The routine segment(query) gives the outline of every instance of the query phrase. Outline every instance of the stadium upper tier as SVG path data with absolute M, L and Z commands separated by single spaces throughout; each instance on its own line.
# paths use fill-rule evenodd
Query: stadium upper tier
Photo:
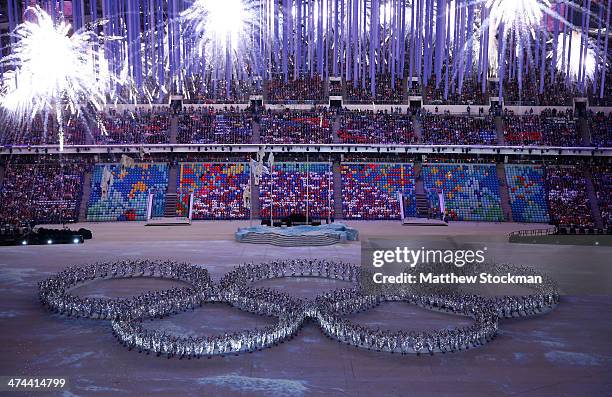
M 390 145 L 449 145 L 531 147 L 610 147 L 612 143 L 612 114 L 590 112 L 584 117 L 577 117 L 570 108 L 546 108 L 537 113 L 529 111 L 519 115 L 507 110 L 497 116 L 481 108 L 470 110 L 470 114 L 454 114 L 439 111 L 437 107 L 429 110 L 416 110 L 393 108 L 378 110 L 367 107 L 357 110 L 346 109 L 335 111 L 323 107 L 305 110 L 289 109 L 254 111 L 249 109 L 204 107 L 187 107 L 178 114 L 174 114 L 166 107 L 140 107 L 130 110 L 112 110 L 102 114 L 89 125 L 78 119 L 66 130 L 64 140 L 67 147 L 75 145 L 179 145 L 184 144 L 205 145 L 214 144 L 229 145 L 252 144 L 367 144 Z M 2 143 L 5 148 L 35 145 L 57 145 L 57 125 L 53 117 L 46 122 L 52 130 L 45 135 L 42 128 L 43 120 L 36 118 L 29 131 L 3 130 Z

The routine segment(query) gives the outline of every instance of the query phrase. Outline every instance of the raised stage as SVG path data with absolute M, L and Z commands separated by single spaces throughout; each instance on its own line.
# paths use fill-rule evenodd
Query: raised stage
M 235 240 L 242 243 L 263 244 L 268 244 L 287 247 L 310 246 L 324 246 L 358 240 L 359 235 L 357 230 L 340 223 L 335 223 L 316 226 L 305 225 L 286 227 L 280 227 L 258 226 L 246 228 L 239 228 L 235 235 Z
M 422 218 L 403 218 L 402 221 L 402 225 L 407 226 L 448 226 L 447 222 L 438 219 Z

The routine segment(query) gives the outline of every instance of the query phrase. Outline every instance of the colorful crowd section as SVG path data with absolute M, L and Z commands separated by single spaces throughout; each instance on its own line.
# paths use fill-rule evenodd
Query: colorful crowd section
M 249 183 L 249 163 L 181 163 L 180 168 L 180 175 L 178 181 L 178 190 L 179 194 L 178 209 L 179 216 L 187 216 L 189 208 L 189 196 L 192 192 L 194 196 L 192 210 L 192 219 L 244 219 L 249 217 L 249 210 L 245 205 L 244 195 Z
M 424 185 L 430 201 L 436 209 L 440 207 L 439 193 L 443 194 L 444 206 L 446 210 L 447 219 L 465 221 L 503 221 L 504 217 L 501 204 L 499 183 L 495 165 L 481 164 L 424 164 L 422 170 Z
M 168 164 L 151 163 L 149 164 L 134 164 L 128 167 L 118 164 L 97 164 L 92 171 L 91 188 L 87 217 L 87 221 L 139 221 L 146 220 L 147 214 L 148 196 L 150 192 L 154 194 L 152 216 L 161 216 L 163 212 L 168 183 Z
M 379 220 L 386 219 L 400 219 L 400 203 L 398 194 L 408 195 L 414 199 L 415 183 L 413 164 L 387 163 L 345 163 L 341 165 L 343 207 L 343 216 L 347 219 Z M 416 208 L 415 199 L 409 200 L 413 205 L 408 209 L 403 209 L 408 216 L 416 214 Z

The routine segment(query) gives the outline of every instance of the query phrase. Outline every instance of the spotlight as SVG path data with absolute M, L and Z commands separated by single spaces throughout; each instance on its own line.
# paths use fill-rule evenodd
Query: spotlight
M 53 241 L 49 239 L 47 242 L 47 244 L 52 244 L 53 242 Z
M 27 241 L 25 240 L 23 240 L 21 244 L 23 245 L 27 245 Z

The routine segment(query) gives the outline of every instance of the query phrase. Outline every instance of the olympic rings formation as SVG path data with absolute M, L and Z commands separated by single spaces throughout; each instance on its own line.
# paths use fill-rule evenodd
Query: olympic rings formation
M 374 294 L 359 283 L 370 275 L 357 265 L 325 260 L 307 259 L 276 260 L 258 265 L 248 264 L 238 266 L 224 276 L 218 284 L 213 284 L 207 270 L 194 265 L 170 261 L 130 260 L 70 267 L 39 284 L 40 301 L 51 310 L 69 316 L 111 320 L 112 330 L 120 342 L 129 348 L 168 357 L 195 358 L 250 352 L 270 347 L 293 337 L 307 319 L 315 320 L 328 337 L 360 348 L 401 354 L 416 353 L 452 352 L 482 345 L 492 339 L 497 334 L 499 318 L 526 317 L 551 310 L 559 303 L 559 292 L 554 281 L 543 275 L 544 283 L 535 287 L 535 294 L 522 296 L 506 296 L 490 298 L 449 292 L 420 290 L 416 292 L 410 288 L 382 289 Z M 273 326 L 217 335 L 185 338 L 142 327 L 142 319 L 158 318 L 196 308 L 208 302 L 222 302 L 247 312 L 274 317 L 277 321 Z M 469 326 L 431 331 L 392 331 L 369 328 L 349 321 L 345 315 L 370 309 L 387 301 L 400 301 L 427 309 L 446 312 L 471 318 L 472 322 Z M 134 277 L 153 277 L 182 281 L 190 286 L 149 292 L 128 299 L 122 298 L 109 299 L 82 297 L 70 294 L 71 288 L 96 279 L 130 278 Z M 285 277 L 314 277 L 341 280 L 353 283 L 352 288 L 344 288 L 323 294 L 312 300 L 303 300 L 269 288 L 258 288 L 251 285 L 256 281 Z M 508 265 L 485 265 L 489 273 L 505 274 L 511 272 L 534 275 L 540 275 L 531 268 Z

